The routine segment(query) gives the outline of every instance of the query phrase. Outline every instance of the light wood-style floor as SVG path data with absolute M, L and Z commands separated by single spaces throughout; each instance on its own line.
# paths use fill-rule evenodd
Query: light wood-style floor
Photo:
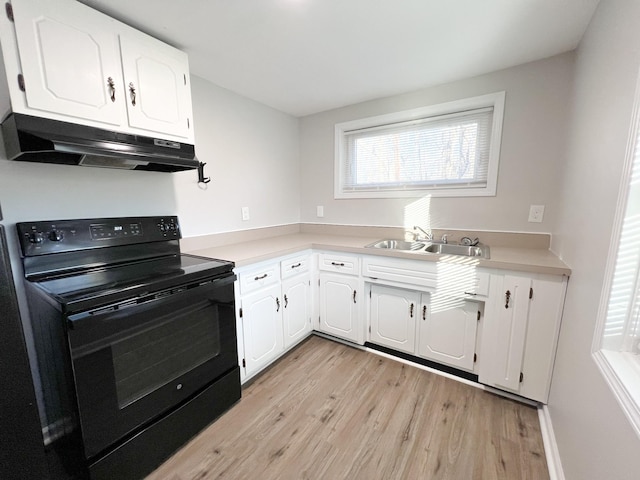
M 260 480 L 317 479 L 339 480 L 344 479 L 440 479 L 463 480 L 471 479 L 542 480 L 549 478 L 536 409 L 404 364 L 318 337 L 312 336 L 278 362 L 244 390 L 242 400 L 150 475 L 146 480 L 256 479 Z

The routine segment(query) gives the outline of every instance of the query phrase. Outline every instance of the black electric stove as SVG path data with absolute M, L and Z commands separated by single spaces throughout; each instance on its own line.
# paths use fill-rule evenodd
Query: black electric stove
M 76 465 L 70 471 L 71 478 L 137 478 L 146 475 L 169 455 L 239 399 L 240 391 L 235 315 L 233 262 L 180 253 L 181 232 L 177 216 L 161 217 L 135 217 L 23 222 L 16 225 L 22 250 L 26 287 L 45 403 L 47 437 L 51 443 L 63 442 L 74 446 L 62 451 L 67 464 Z

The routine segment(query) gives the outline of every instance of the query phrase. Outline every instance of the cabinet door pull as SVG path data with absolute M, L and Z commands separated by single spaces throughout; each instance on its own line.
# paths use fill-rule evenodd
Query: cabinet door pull
M 257 276 L 253 279 L 256 281 L 257 281 L 267 278 L 268 274 L 264 273 L 266 274 L 264 274 L 260 276 Z
M 356 302 L 356 297 L 357 293 L 355 289 L 353 292 L 353 300 L 354 304 L 358 302 Z
M 508 289 L 505 293 L 505 308 L 507 309 L 509 308 L 509 304 L 511 295 L 511 293 Z
M 342 267 L 346 265 L 343 263 L 341 263 L 331 262 L 331 265 L 336 266 L 342 266 Z
M 301 266 L 301 263 L 298 263 L 293 265 L 292 264 L 291 269 L 293 269 L 297 268 Z
M 413 318 L 414 310 L 414 305 L 415 304 L 411 303 L 410 308 L 410 318 Z
M 115 89 L 115 83 L 112 77 L 108 77 L 107 82 L 109 89 L 111 101 L 115 102 L 116 99 L 115 94 L 116 87 Z
M 130 93 L 132 107 L 136 105 L 136 90 L 134 85 L 133 82 L 130 82 L 129 85 L 129 91 Z
M 276 302 L 277 308 L 276 312 L 279 312 L 280 308 L 280 301 L 278 297 L 276 297 Z
M 287 308 L 288 304 L 288 298 L 286 294 L 284 296 L 284 308 Z
M 423 306 L 422 315 L 422 319 L 425 320 L 426 320 L 427 306 L 425 305 Z

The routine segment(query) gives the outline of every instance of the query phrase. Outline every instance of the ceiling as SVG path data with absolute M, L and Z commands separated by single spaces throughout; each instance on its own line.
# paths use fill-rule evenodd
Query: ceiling
M 402 93 L 478 75 L 570 51 L 577 46 L 600 0 L 180 0 L 80 0 L 91 6 L 186 51 L 189 55 L 191 73 L 229 90 L 295 116 L 302 116 L 368 100 Z

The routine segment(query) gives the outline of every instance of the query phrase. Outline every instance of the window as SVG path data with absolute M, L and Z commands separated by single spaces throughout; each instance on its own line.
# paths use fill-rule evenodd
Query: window
M 632 126 L 625 170 L 620 190 L 616 220 L 608 266 L 608 273 L 601 304 L 600 327 L 596 333 L 594 358 L 640 437 L 640 127 L 639 101 L 636 97 L 635 121 Z
M 499 153 L 505 93 L 502 92 L 458 101 L 337 124 L 335 130 L 336 151 L 335 198 L 370 198 L 431 196 L 491 196 L 496 194 Z

